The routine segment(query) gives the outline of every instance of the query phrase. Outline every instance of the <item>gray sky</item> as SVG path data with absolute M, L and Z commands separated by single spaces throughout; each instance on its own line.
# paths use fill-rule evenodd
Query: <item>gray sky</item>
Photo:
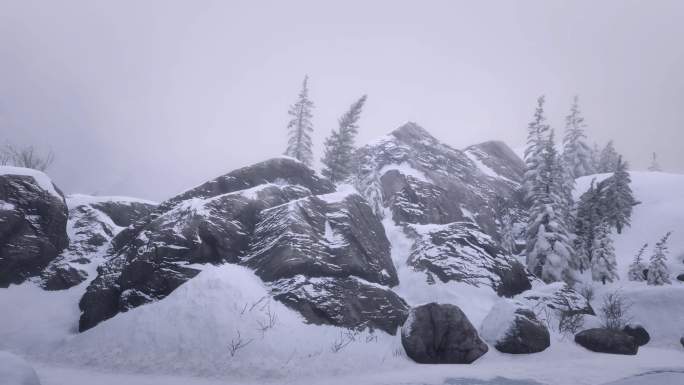
M 51 147 L 58 157 L 49 174 L 65 192 L 129 195 L 160 200 L 235 168 L 283 153 L 288 106 L 294 101 L 304 74 L 310 75 L 310 94 L 316 105 L 314 113 L 316 158 L 320 158 L 323 140 L 347 107 L 364 92 L 369 98 L 360 123 L 359 144 L 380 136 L 409 120 L 418 123 L 449 144 L 458 148 L 489 139 L 502 139 L 514 147 L 522 145 L 537 95 L 547 94 L 547 111 L 552 125 L 560 131 L 573 94 L 578 93 L 591 138 L 602 144 L 611 137 L 637 170 L 647 167 L 651 151 L 658 152 L 661 165 L 669 171 L 684 172 L 684 1 L 269 1 L 72 1 L 0 0 L 0 141 Z

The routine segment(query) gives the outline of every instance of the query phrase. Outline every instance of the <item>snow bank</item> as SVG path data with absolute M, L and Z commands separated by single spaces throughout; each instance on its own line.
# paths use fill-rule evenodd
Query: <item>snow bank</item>
M 65 199 L 57 191 L 54 186 L 52 180 L 44 173 L 40 171 L 32 169 L 19 167 L 9 166 L 0 166 L 0 175 L 12 175 L 27 176 L 32 177 L 40 188 L 48 192 L 52 195 L 60 199 L 60 200 Z
M 480 330 L 480 336 L 487 342 L 492 345 L 493 345 L 505 337 L 516 319 L 516 311 L 520 306 L 509 300 L 502 299 L 495 304 L 495 305 L 483 321 Z
M 40 385 L 40 382 L 34 369 L 23 359 L 11 353 L 0 351 L 0 384 L 5 385 Z

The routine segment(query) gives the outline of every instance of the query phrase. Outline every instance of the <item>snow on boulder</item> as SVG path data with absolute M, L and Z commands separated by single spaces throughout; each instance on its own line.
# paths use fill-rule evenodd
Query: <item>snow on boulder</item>
M 29 278 L 38 276 L 48 263 L 55 259 L 68 243 L 66 228 L 68 211 L 62 194 L 44 173 L 34 170 L 16 167 L 0 166 L 0 287 L 6 287 L 11 284 L 19 284 Z
M 483 338 L 501 352 L 515 354 L 525 354 L 541 352 L 550 346 L 550 334 L 546 326 L 538 320 L 533 311 L 521 304 L 508 300 L 500 300 L 492 309 L 483 322 L 480 331 Z
M 418 363 L 433 364 L 467 364 L 472 363 L 488 351 L 488 346 L 480 339 L 476 330 L 459 307 L 449 304 L 428 303 L 411 309 L 407 320 L 401 330 L 401 338 L 402 344 L 408 356 Z
M 157 203 L 128 197 L 104 196 L 90 196 L 77 194 L 68 196 L 66 200 L 69 210 L 69 216 L 67 226 L 67 232 L 69 236 L 69 247 L 45 269 L 41 275 L 41 286 L 48 290 L 60 290 L 69 288 L 82 282 L 88 277 L 88 265 L 92 263 L 99 264 L 102 260 L 111 241 L 121 230 L 150 213 Z
M 8 352 L 0 351 L 0 384 L 5 385 L 40 385 L 39 379 L 35 371 L 28 362 L 17 356 Z
M 634 338 L 623 331 L 603 328 L 594 328 L 582 331 L 575 335 L 575 342 L 589 350 L 596 352 L 627 355 L 636 355 L 639 347 Z

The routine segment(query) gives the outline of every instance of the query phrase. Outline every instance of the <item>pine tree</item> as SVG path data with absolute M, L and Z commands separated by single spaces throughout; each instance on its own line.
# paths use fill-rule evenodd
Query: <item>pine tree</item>
M 671 284 L 669 269 L 666 263 L 668 250 L 667 242 L 672 232 L 668 232 L 655 246 L 653 255 L 651 256 L 648 268 L 647 279 L 648 285 L 658 285 Z
M 313 125 L 311 121 L 314 104 L 308 97 L 308 74 L 303 81 L 301 90 L 296 103 L 290 106 L 288 114 L 292 117 L 287 126 L 289 138 L 285 155 L 295 158 L 310 167 L 313 159 L 312 148 L 312 141 Z
M 575 235 L 574 244 L 576 253 L 574 259 L 570 262 L 573 268 L 582 272 L 590 268 L 592 257 L 592 251 L 597 230 L 604 218 L 603 209 L 604 184 L 595 184 L 595 180 L 592 180 L 590 187 L 586 192 L 581 195 L 577 207 L 575 225 Z
M 661 172 L 662 170 L 657 160 L 657 156 L 655 152 L 653 152 L 652 155 L 652 160 L 648 170 L 652 172 Z
M 539 136 L 540 144 L 534 140 L 530 141 L 532 146 L 539 146 L 540 150 L 536 154 L 538 161 L 527 163 L 537 169 L 527 169 L 526 175 L 534 175 L 528 186 L 533 190 L 528 192 L 532 205 L 530 211 L 530 216 L 526 230 L 526 249 L 528 269 L 547 283 L 564 280 L 571 280 L 568 262 L 572 257 L 573 253 L 570 237 L 567 230 L 563 215 L 563 195 L 558 167 L 559 157 L 555 149 L 553 141 L 553 130 L 548 137 Z M 532 150 L 525 153 L 535 154 Z M 535 122 L 538 117 L 535 113 Z
M 648 243 L 645 243 L 640 249 L 637 253 L 633 262 L 629 267 L 628 274 L 628 279 L 631 281 L 643 281 L 647 278 L 644 272 L 647 271 L 647 267 L 642 258 L 645 251 L 648 246 Z
M 584 130 L 586 126 L 584 119 L 581 115 L 578 104 L 578 97 L 575 95 L 569 114 L 566 118 L 566 122 L 565 135 L 563 139 L 563 159 L 570 175 L 575 178 L 595 173 L 592 157 L 592 151 L 585 141 L 586 137 Z
M 597 143 L 594 143 L 592 148 L 591 151 L 591 162 L 594 173 L 599 173 L 600 167 L 600 159 L 601 151 Z
M 611 177 L 602 182 L 605 186 L 605 196 L 603 200 L 603 204 L 606 218 L 611 227 L 614 227 L 620 234 L 625 226 L 630 226 L 632 210 L 633 206 L 637 203 L 634 197 L 630 186 L 631 180 L 627 163 L 623 161 L 621 157 L 618 157 L 615 173 Z
M 603 283 L 612 282 L 619 278 L 617 272 L 617 266 L 614 247 L 610 234 L 610 228 L 607 222 L 603 221 L 597 228 L 596 234 L 593 242 L 591 263 L 592 279 Z
M 544 107 L 545 99 L 543 95 L 537 99 L 537 105 L 532 122 L 530 122 L 528 126 L 527 145 L 524 153 L 525 171 L 523 179 L 523 187 L 527 201 L 531 203 L 535 195 L 539 194 L 541 189 L 539 172 L 541 167 L 546 136 L 550 128 L 546 121 L 544 114 Z
M 367 98 L 365 94 L 358 100 L 350 106 L 349 110 L 338 120 L 339 126 L 336 131 L 332 131 L 330 136 L 325 140 L 325 152 L 322 161 L 324 165 L 322 174 L 335 183 L 342 181 L 349 177 L 353 171 L 353 162 L 354 142 L 358 127 L 357 123 L 360 117 L 361 112 Z
M 607 173 L 614 172 L 617 166 L 617 162 L 619 156 L 615 149 L 613 145 L 613 141 L 611 139 L 606 145 L 603 149 L 600 154 L 598 172 L 601 173 Z

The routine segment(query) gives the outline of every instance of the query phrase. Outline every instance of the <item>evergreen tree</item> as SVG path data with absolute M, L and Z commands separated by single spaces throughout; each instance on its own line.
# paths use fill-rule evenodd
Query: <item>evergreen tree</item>
M 285 155 L 295 158 L 308 166 L 311 166 L 313 157 L 312 148 L 312 141 L 313 125 L 311 121 L 314 104 L 308 97 L 308 76 L 305 76 L 302 84 L 302 88 L 298 96 L 297 102 L 290 106 L 288 114 L 292 117 L 287 126 L 289 138 Z
M 543 155 L 545 144 L 547 134 L 550 128 L 546 121 L 544 114 L 544 107 L 545 99 L 543 95 L 537 99 L 537 105 L 533 119 L 528 126 L 527 144 L 524 154 L 525 171 L 523 179 L 523 187 L 528 204 L 533 202 L 535 195 L 540 194 L 541 185 L 539 173 L 542 167 Z
M 614 172 L 617 166 L 617 162 L 619 156 L 614 147 L 612 139 L 606 145 L 603 149 L 600 154 L 598 172 L 601 173 L 607 173 Z
M 666 263 L 668 250 L 667 246 L 667 242 L 672 232 L 668 232 L 655 246 L 653 255 L 651 256 L 648 268 L 647 279 L 648 285 L 658 285 L 671 284 L 669 269 Z
M 591 268 L 593 281 L 601 281 L 604 285 L 607 282 L 612 282 L 616 279 L 619 279 L 617 272 L 617 266 L 613 244 L 610 234 L 610 228 L 607 222 L 603 221 L 597 227 L 592 249 Z
M 591 162 L 594 173 L 599 173 L 600 167 L 600 159 L 601 151 L 597 143 L 594 143 L 592 148 L 591 151 Z
M 570 175 L 575 178 L 595 173 L 592 157 L 592 151 L 586 143 L 586 136 L 584 132 L 586 125 L 579 109 L 577 96 L 575 96 L 569 114 L 566 119 L 565 135 L 563 139 L 563 159 Z
M 615 227 L 618 233 L 621 233 L 623 228 L 631 224 L 632 207 L 637 203 L 634 197 L 630 186 L 631 180 L 627 163 L 623 161 L 619 156 L 614 174 L 603 182 L 605 186 L 605 196 L 602 200 L 606 218 L 611 227 Z
M 657 157 L 655 152 L 653 152 L 652 156 L 652 160 L 648 170 L 652 172 L 661 172 L 662 170 L 657 160 Z
M 593 247 L 596 236 L 597 230 L 604 217 L 602 205 L 603 205 L 604 188 L 604 184 L 597 184 L 592 180 L 590 187 L 586 192 L 581 195 L 578 203 L 575 222 L 575 237 L 574 244 L 576 253 L 574 259 L 570 262 L 573 268 L 582 272 L 590 268 L 591 264 Z
M 350 109 L 338 120 L 339 126 L 336 131 L 332 131 L 330 136 L 326 139 L 324 156 L 322 160 L 324 167 L 321 173 L 335 183 L 342 181 L 349 177 L 353 171 L 354 140 L 357 133 L 358 127 L 357 123 L 367 97 L 365 95 L 350 106 Z
M 541 136 L 541 144 L 531 140 L 532 146 L 540 145 L 540 151 L 536 153 L 539 159 L 528 164 L 538 167 L 534 170 L 528 169 L 526 173 L 535 177 L 530 184 L 532 191 L 528 192 L 532 205 L 530 212 L 530 216 L 526 230 L 526 249 L 528 269 L 547 283 L 564 280 L 571 280 L 568 262 L 572 257 L 573 253 L 570 237 L 568 233 L 563 215 L 563 205 L 564 199 L 558 169 L 559 157 L 554 147 L 553 138 L 553 131 L 545 138 Z M 534 154 L 533 150 L 525 153 Z
M 634 260 L 632 264 L 630 264 L 628 272 L 628 279 L 631 281 L 644 281 L 647 277 L 645 273 L 647 271 L 647 267 L 642 258 L 645 251 L 648 246 L 648 243 L 645 243 L 640 249 L 636 255 Z

